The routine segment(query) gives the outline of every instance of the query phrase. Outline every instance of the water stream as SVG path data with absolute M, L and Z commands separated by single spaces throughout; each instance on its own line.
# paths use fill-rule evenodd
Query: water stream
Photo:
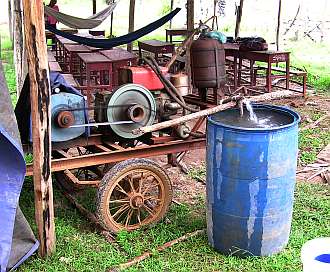
M 249 119 L 254 122 L 257 123 L 258 123 L 258 119 L 253 109 L 253 107 L 250 101 L 249 100 L 245 100 L 244 102 L 247 110 L 249 113 Z

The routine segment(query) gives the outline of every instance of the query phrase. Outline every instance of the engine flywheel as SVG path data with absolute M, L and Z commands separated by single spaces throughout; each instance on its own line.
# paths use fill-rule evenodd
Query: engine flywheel
M 132 123 L 126 124 L 114 124 L 110 125 L 112 130 L 119 136 L 125 138 L 133 139 L 139 137 L 131 132 L 132 130 L 137 129 L 144 126 L 150 125 L 155 121 L 157 107 L 156 106 L 156 102 L 152 94 L 149 90 L 142 86 L 137 84 L 127 84 L 121 86 L 114 90 L 108 102 L 107 115 L 108 122 L 133 121 Z

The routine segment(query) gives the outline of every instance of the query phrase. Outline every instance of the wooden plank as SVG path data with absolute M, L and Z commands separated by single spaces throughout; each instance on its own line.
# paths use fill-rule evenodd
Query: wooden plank
M 49 75 L 47 57 L 47 49 L 45 33 L 44 10 L 42 0 L 23 0 L 25 35 L 26 46 L 27 50 L 30 82 L 30 95 L 31 103 L 32 125 L 33 152 L 34 156 L 33 161 L 33 174 L 35 202 L 35 212 L 36 222 L 38 229 L 38 240 L 40 241 L 39 254 L 43 257 L 51 254 L 55 249 L 55 228 L 54 219 L 53 192 L 51 174 L 51 153 L 50 92 Z

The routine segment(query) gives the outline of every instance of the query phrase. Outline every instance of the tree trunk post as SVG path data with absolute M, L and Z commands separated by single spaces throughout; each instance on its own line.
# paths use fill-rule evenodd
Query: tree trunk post
M 93 14 L 96 14 L 96 0 L 93 0 Z
M 13 42 L 13 14 L 12 5 L 12 0 L 8 0 L 8 18 L 9 34 L 10 38 L 11 42 L 12 42 Z M 12 43 L 12 47 L 13 45 L 13 43 Z
M 170 10 L 173 11 L 174 4 L 174 0 L 171 0 L 170 3 Z M 170 30 L 172 27 L 172 19 L 171 19 L 169 25 Z
M 194 30 L 194 0 L 187 0 L 187 30 L 191 32 L 195 31 Z M 191 61 L 190 50 L 190 46 L 191 45 L 187 46 L 186 55 L 186 71 L 188 78 L 189 90 L 192 90 L 191 77 Z
M 236 18 L 235 35 L 235 40 L 239 37 L 240 27 L 242 17 L 242 13 L 243 9 L 244 0 L 240 0 L 240 3 L 236 10 Z
M 25 38 L 27 51 L 30 82 L 30 91 L 32 124 L 33 155 L 33 172 L 35 203 L 35 212 L 36 222 L 38 229 L 38 237 L 40 242 L 39 253 L 42 257 L 49 255 L 55 250 L 55 228 L 54 219 L 53 192 L 51 174 L 51 152 L 50 107 L 50 88 L 45 30 L 43 0 L 23 0 L 24 23 L 25 31 Z
M 187 27 L 188 31 L 193 31 L 194 29 L 194 0 L 187 0 Z
M 22 0 L 12 0 L 13 8 L 13 37 L 14 57 L 16 76 L 16 81 L 17 97 L 19 97 L 27 72 L 26 54 L 25 50 L 24 39 L 23 13 L 22 10 Z
M 113 24 L 114 14 L 113 16 L 114 10 L 111 14 L 110 19 L 110 38 L 114 37 L 113 36 Z M 110 3 L 114 3 L 114 0 L 111 0 Z
M 278 52 L 279 50 L 279 46 L 280 48 L 279 43 L 280 28 L 281 20 L 281 0 L 279 0 L 278 13 L 277 27 L 276 32 L 276 46 Z
M 134 19 L 135 13 L 135 0 L 130 0 L 129 11 L 129 25 L 128 32 L 130 33 L 134 31 L 134 23 L 135 17 Z M 127 43 L 127 50 L 130 52 L 132 52 L 133 47 L 133 43 L 129 43 L 128 45 Z

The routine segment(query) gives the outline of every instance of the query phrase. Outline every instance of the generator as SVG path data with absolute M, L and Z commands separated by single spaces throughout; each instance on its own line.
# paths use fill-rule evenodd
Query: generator
M 117 70 L 119 86 L 111 90 L 95 92 L 94 99 L 88 102 L 83 89 L 79 92 L 68 85 L 56 74 L 56 82 L 51 82 L 52 87 L 50 117 L 51 126 L 52 156 L 51 168 L 58 185 L 68 194 L 91 186 L 97 188 L 96 207 L 96 216 L 103 228 L 115 233 L 123 229 L 130 231 L 155 223 L 164 217 L 172 201 L 172 188 L 171 181 L 165 170 L 156 161 L 145 159 L 149 157 L 167 155 L 169 164 L 178 166 L 187 151 L 206 147 L 205 132 L 199 131 L 206 117 L 200 117 L 189 122 L 160 129 L 153 132 L 142 134 L 132 133 L 143 127 L 175 119 L 190 113 L 217 105 L 217 99 L 208 94 L 210 88 L 216 96 L 224 80 L 223 71 L 224 59 L 223 48 L 212 41 L 193 41 L 192 50 L 192 72 L 193 86 L 198 92 L 192 93 L 188 86 L 188 77 L 183 73 L 172 76 L 165 67 L 161 67 L 151 58 L 145 58 L 143 64 L 138 66 L 124 66 Z M 20 116 L 25 118 L 23 126 L 30 124 L 28 109 L 25 109 L 26 103 L 19 101 Z M 26 175 L 30 176 L 33 172 L 33 165 L 28 165 Z M 32 146 L 30 142 L 24 145 L 26 150 Z M 25 129 L 25 135 L 31 135 L 30 131 Z

